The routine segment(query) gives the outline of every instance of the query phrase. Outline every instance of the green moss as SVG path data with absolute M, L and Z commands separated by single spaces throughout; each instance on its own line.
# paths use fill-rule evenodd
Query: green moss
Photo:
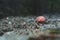
M 49 33 L 53 33 L 60 34 L 60 30 L 58 29 L 49 29 Z

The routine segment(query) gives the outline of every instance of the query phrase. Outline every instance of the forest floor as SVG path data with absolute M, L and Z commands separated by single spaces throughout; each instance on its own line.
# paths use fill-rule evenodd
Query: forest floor
M 34 36 L 38 37 L 41 33 L 41 36 L 43 34 L 47 34 L 49 32 L 45 31 L 47 32 L 43 32 L 43 31 L 53 28 L 53 29 L 58 28 L 60 29 L 60 15 L 42 15 L 46 17 L 46 22 L 40 23 L 36 22 L 36 17 L 38 16 L 25 16 L 27 17 L 19 16 L 15 16 L 7 17 L 0 19 L 0 40 L 23 40 L 27 40 L 28 37 L 36 37 Z M 5 39 L 3 39 L 3 38 L 4 38 Z

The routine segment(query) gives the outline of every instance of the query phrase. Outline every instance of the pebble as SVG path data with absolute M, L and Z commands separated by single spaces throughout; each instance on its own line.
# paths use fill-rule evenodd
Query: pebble
M 58 22 L 57 25 L 58 28 L 60 28 L 60 22 Z
M 45 23 L 44 28 L 47 29 L 51 28 L 51 25 L 50 24 L 46 24 Z
M 11 24 L 13 23 L 9 21 L 8 23 Z

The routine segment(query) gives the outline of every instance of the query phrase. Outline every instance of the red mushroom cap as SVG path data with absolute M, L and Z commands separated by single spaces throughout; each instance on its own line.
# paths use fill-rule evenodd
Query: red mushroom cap
M 37 22 L 45 22 L 46 18 L 43 16 L 38 16 L 36 19 Z

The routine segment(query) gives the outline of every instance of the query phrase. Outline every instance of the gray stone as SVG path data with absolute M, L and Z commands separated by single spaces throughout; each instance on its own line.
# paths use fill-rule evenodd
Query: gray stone
M 60 28 L 60 21 L 58 24 L 57 22 L 57 27 Z
M 56 25 L 52 24 L 51 23 L 51 28 L 56 28 Z
M 50 24 L 46 24 L 45 23 L 44 28 L 46 28 L 46 29 L 51 27 L 51 25 Z

